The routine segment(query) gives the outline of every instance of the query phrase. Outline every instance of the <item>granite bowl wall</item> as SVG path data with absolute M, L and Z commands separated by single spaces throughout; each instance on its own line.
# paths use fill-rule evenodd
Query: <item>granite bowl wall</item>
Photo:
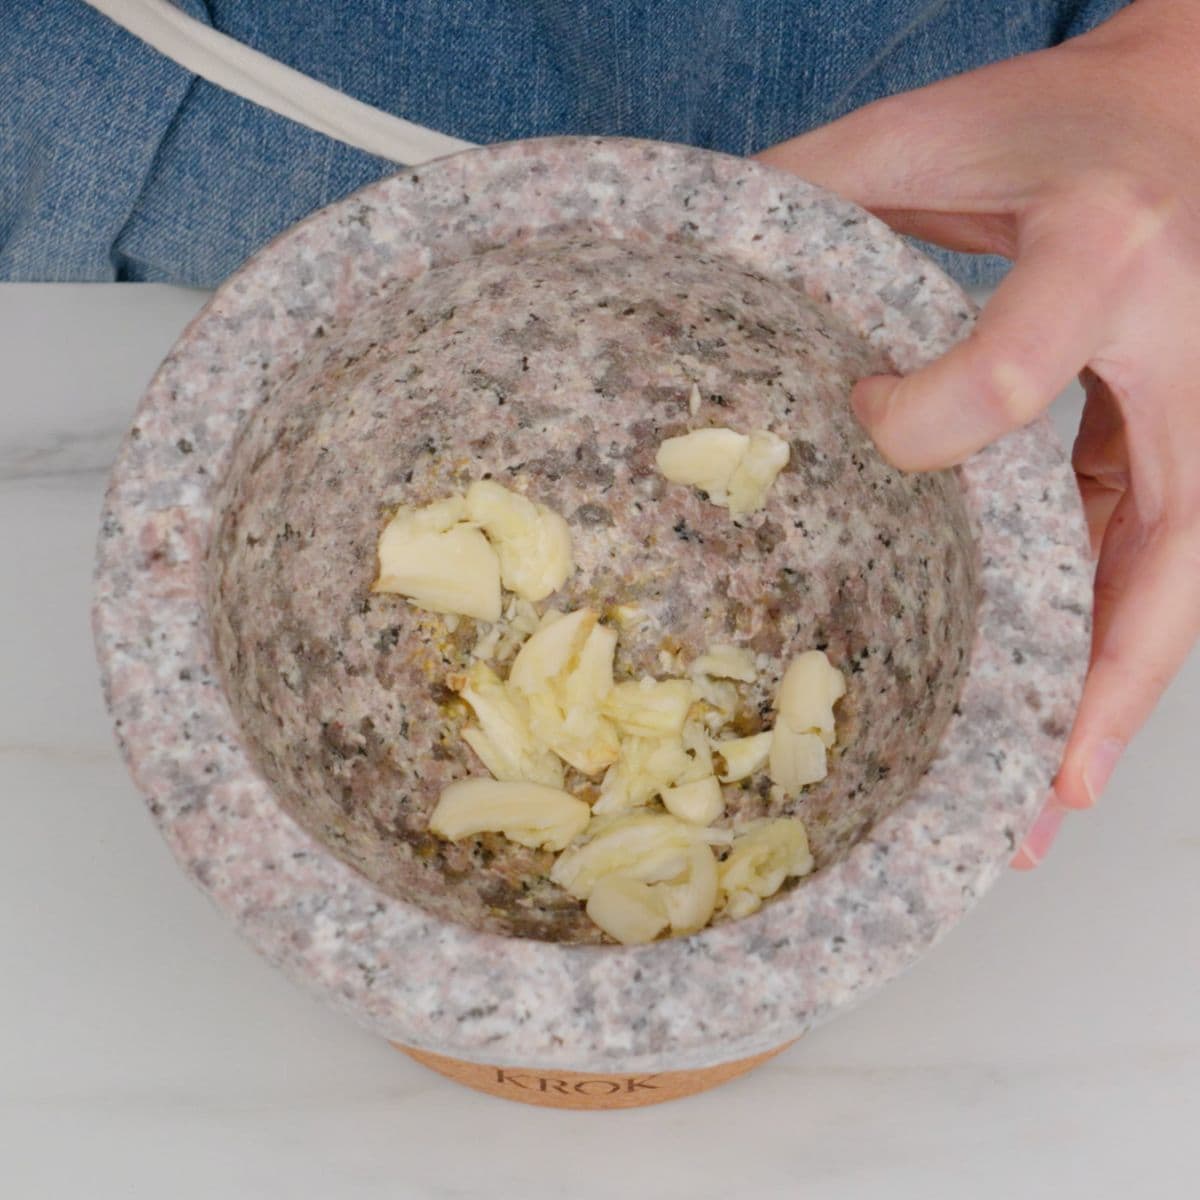
M 466 668 L 480 629 L 468 618 L 454 627 L 395 596 L 371 595 L 379 531 L 396 505 L 432 503 L 486 476 L 517 486 L 568 517 L 579 571 L 550 600 L 561 609 L 635 605 L 642 619 L 623 628 L 618 669 L 632 677 L 659 673 L 663 646 L 682 646 L 688 660 L 712 644 L 735 642 L 766 658 L 737 718 L 742 735 L 768 729 L 782 668 L 799 650 L 821 647 L 849 680 L 830 777 L 793 801 L 771 800 L 765 774 L 727 789 L 725 826 L 763 816 L 800 815 L 809 829 L 818 869 L 829 866 L 910 793 L 936 751 L 966 672 L 977 607 L 974 546 L 960 489 L 952 473 L 905 475 L 886 466 L 852 416 L 846 398 L 855 378 L 887 367 L 887 360 L 825 305 L 730 259 L 682 243 L 599 240 L 578 233 L 499 248 L 430 270 L 405 288 L 388 289 L 346 324 L 326 328 L 313 350 L 252 414 L 218 494 L 209 566 L 215 654 L 242 740 L 288 813 L 387 894 L 482 930 L 556 940 L 601 941 L 578 902 L 546 879 L 554 857 L 489 835 L 450 845 L 427 833 L 428 818 L 444 786 L 482 769 L 460 735 L 469 714 L 447 690 L 446 678 Z M 663 438 L 708 425 L 783 431 L 793 452 L 763 511 L 735 521 L 695 490 L 666 484 L 654 465 Z M 700 410 L 688 411 L 692 384 L 701 390 Z

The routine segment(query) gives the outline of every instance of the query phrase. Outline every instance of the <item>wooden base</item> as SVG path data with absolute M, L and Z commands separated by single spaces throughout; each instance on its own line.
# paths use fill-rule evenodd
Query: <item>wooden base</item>
M 423 1065 L 460 1084 L 497 1097 L 539 1106 L 583 1110 L 613 1110 L 646 1106 L 699 1093 L 747 1073 L 789 1047 L 792 1042 L 762 1054 L 705 1068 L 670 1072 L 635 1074 L 599 1074 L 479 1065 L 395 1043 L 391 1045 Z

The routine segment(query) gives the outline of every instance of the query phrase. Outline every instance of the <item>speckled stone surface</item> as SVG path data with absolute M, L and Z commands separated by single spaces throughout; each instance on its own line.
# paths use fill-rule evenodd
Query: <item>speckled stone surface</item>
M 953 475 L 906 482 L 882 467 L 836 401 L 856 374 L 883 363 L 907 370 L 941 351 L 970 326 L 969 305 L 934 267 L 853 206 L 766 168 L 704 152 L 635 142 L 558 139 L 477 150 L 376 185 L 289 231 L 230 280 L 184 335 L 148 390 L 113 475 L 99 545 L 95 628 L 107 695 L 130 767 L 179 861 L 269 959 L 390 1039 L 477 1061 L 579 1069 L 672 1070 L 743 1057 L 789 1040 L 902 970 L 956 921 L 1000 871 L 1040 803 L 1068 730 L 1087 658 L 1090 571 L 1078 498 L 1061 447 L 1041 422 L 986 450 Z M 488 931 L 563 936 L 510 905 L 489 917 L 470 893 L 471 864 L 436 859 L 426 888 L 410 866 L 421 824 L 379 801 L 412 765 L 368 745 L 390 741 L 402 705 L 430 704 L 386 647 L 411 614 L 380 597 L 347 615 L 368 571 L 360 535 L 412 486 L 425 498 L 499 452 L 503 471 L 523 460 L 511 422 L 538 407 L 557 447 L 609 426 L 624 431 L 618 454 L 586 458 L 593 473 L 612 468 L 620 496 L 661 507 L 668 580 L 696 549 L 674 524 L 720 539 L 698 497 L 656 482 L 643 461 L 653 438 L 685 428 L 690 380 L 729 400 L 748 425 L 758 413 L 792 423 L 793 460 L 777 503 L 709 550 L 751 561 L 751 573 L 728 570 L 728 597 L 750 606 L 737 587 L 770 590 L 783 628 L 747 612 L 746 637 L 829 638 L 831 656 L 852 661 L 849 747 L 827 788 L 807 800 L 824 867 L 755 917 L 642 948 L 570 945 Z M 550 309 L 551 341 L 525 321 L 538 272 L 548 279 L 589 240 L 598 289 L 633 297 L 630 339 L 589 290 Z M 538 495 L 571 515 L 584 569 L 572 587 L 613 588 L 596 568 L 606 522 L 583 510 L 586 488 L 549 452 L 537 463 Z M 462 453 L 352 470 L 354 439 L 403 433 L 407 415 L 381 403 L 404 391 L 414 425 L 478 443 Z M 271 631 L 282 584 L 309 554 L 337 561 L 291 600 L 286 621 L 333 655 L 308 659 Z M 447 373 L 482 372 L 442 413 L 402 365 L 401 342 Z M 700 637 L 718 615 L 661 591 L 661 613 Z M 459 306 L 479 320 L 507 321 L 511 344 L 452 335 Z M 817 345 L 819 324 L 837 347 L 822 365 L 780 352 L 781 329 L 810 331 L 789 345 Z M 265 727 L 288 669 L 302 696 L 279 738 Z M 340 725 L 321 707 L 350 697 L 371 709 Z M 722 348 L 699 329 L 724 306 L 733 316 Z M 211 630 L 236 683 L 226 690 Z M 325 511 L 328 521 L 289 522 L 289 515 Z M 970 667 L 954 700 L 961 647 Z M 505 257 L 531 265 L 515 282 Z M 533 380 L 508 379 L 524 357 Z M 724 423 L 707 405 L 695 424 Z M 808 583 L 781 585 L 784 565 Z M 306 756 L 286 752 L 316 733 Z
M 796 812 L 806 819 L 819 868 L 828 865 L 911 791 L 936 749 L 965 671 L 974 622 L 974 546 L 953 475 L 902 476 L 877 456 L 845 403 L 853 379 L 887 365 L 825 305 L 691 246 L 641 245 L 576 236 L 502 249 L 431 271 L 412 287 L 357 313 L 348 337 L 328 335 L 252 416 L 216 502 L 221 518 L 210 553 L 216 655 L 244 740 L 289 813 L 391 895 L 484 930 L 566 940 L 601 941 L 579 902 L 547 879 L 553 855 L 523 849 L 497 835 L 452 845 L 427 833 L 428 817 L 446 784 L 484 770 L 459 735 L 466 713 L 447 695 L 446 678 L 467 666 L 480 629 L 466 619 L 448 637 L 444 620 L 393 596 L 371 596 L 380 528 L 397 505 L 431 503 L 486 475 L 525 489 L 569 518 L 578 570 L 552 600 L 561 609 L 636 604 L 642 619 L 623 628 L 618 677 L 658 674 L 664 641 L 694 658 L 709 645 L 731 641 L 767 658 L 737 720 L 743 735 L 768 728 L 782 667 L 798 650 L 820 645 L 851 681 L 839 711 L 840 747 L 829 778 L 790 806 L 769 804 L 767 776 L 726 788 L 726 823 Z M 765 510 L 736 522 L 692 488 L 667 485 L 653 464 L 663 438 L 710 424 L 785 431 L 793 458 L 771 491 Z M 707 398 L 694 418 L 687 403 L 693 381 Z

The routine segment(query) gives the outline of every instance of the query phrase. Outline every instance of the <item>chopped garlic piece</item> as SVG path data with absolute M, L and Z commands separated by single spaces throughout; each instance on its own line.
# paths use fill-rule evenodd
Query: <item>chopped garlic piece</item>
M 530 727 L 535 738 L 576 769 L 587 775 L 597 775 L 617 759 L 620 747 L 616 727 L 598 710 L 612 688 L 612 663 L 617 637 L 615 631 L 596 624 L 596 614 L 586 608 L 543 623 L 519 651 L 510 671 L 509 686 L 524 698 L 529 710 Z
M 780 721 L 773 730 L 769 754 L 769 771 L 771 780 L 787 795 L 794 796 L 805 786 L 823 780 L 827 774 L 827 749 L 821 737 L 813 732 L 797 733 Z
M 671 680 L 659 681 L 646 677 L 640 680 L 615 684 L 604 703 L 603 710 L 626 733 L 650 737 L 680 734 L 693 698 L 692 685 L 686 680 Z
M 667 811 L 683 820 L 699 825 L 709 825 L 724 812 L 724 802 L 720 785 L 715 777 L 711 776 L 665 789 L 662 793 L 662 800 Z
M 418 606 L 434 612 L 457 614 L 493 622 L 500 618 L 500 570 L 496 553 L 481 532 L 464 524 L 437 530 L 452 506 L 433 518 L 424 510 L 400 510 L 384 529 L 378 544 L 379 572 L 371 591 L 404 595 Z M 449 500 L 430 507 L 451 506 Z
M 806 875 L 812 871 L 814 864 L 803 822 L 793 818 L 777 818 L 754 822 L 736 835 L 729 855 L 719 866 L 720 890 L 731 898 L 741 893 L 749 893 L 760 900 L 773 895 L 788 877 Z M 748 903 L 743 899 L 738 906 Z
M 698 384 L 693 383 L 689 397 L 689 412 L 692 417 L 696 416 L 699 412 L 702 402 L 702 398 Z
M 656 454 L 656 464 L 661 474 L 671 482 L 697 487 L 706 492 L 714 503 L 724 505 L 731 479 L 751 443 L 749 437 L 726 428 L 704 428 L 680 436 L 664 439 Z
M 540 618 L 534 605 L 527 600 L 519 597 L 514 597 L 510 602 L 505 611 L 505 615 L 511 628 L 520 633 L 528 635 L 536 631 L 540 623 L 545 620 L 553 610 L 548 610 L 546 616 Z
M 710 647 L 691 664 L 691 673 L 718 679 L 730 679 L 752 684 L 756 677 L 756 667 L 753 653 L 747 649 L 721 644 Z
M 463 496 L 454 495 L 419 508 L 402 507 L 397 509 L 381 537 L 381 547 L 390 537 L 402 540 L 419 533 L 443 533 L 466 519 L 466 502 Z
M 762 905 L 762 899 L 752 891 L 743 890 L 730 893 L 727 898 L 722 910 L 724 915 L 736 919 L 748 916 L 759 910 Z
M 759 734 L 710 743 L 713 749 L 724 761 L 726 770 L 718 775 L 721 782 L 737 782 L 750 776 L 767 764 L 773 736 L 770 730 Z
M 751 433 L 747 450 L 731 477 L 728 486 L 728 505 L 731 516 L 735 518 L 758 511 L 765 506 L 768 491 L 790 458 L 789 444 L 770 431 L 758 430 Z
M 595 820 L 588 830 L 589 839 L 564 851 L 555 862 L 550 873 L 550 879 L 579 899 L 587 899 L 601 876 L 620 871 L 647 884 L 676 878 L 686 869 L 690 849 L 701 840 L 703 831 L 668 814 L 643 812 Z
M 549 747 L 561 758 L 583 774 L 593 776 L 603 771 L 616 761 L 620 752 L 620 744 L 616 729 L 608 720 L 593 710 L 574 708 L 564 715 L 545 712 L 539 720 L 535 720 L 535 729 Z
M 677 934 L 693 933 L 705 926 L 713 915 L 719 894 L 718 864 L 712 850 L 705 844 L 696 844 L 689 852 L 686 873 L 683 879 L 654 885 L 653 890 L 662 894 L 672 931 Z
M 621 739 L 619 758 L 606 774 L 601 786 L 599 797 L 592 810 L 599 814 L 619 813 L 645 804 L 684 776 L 694 764 L 680 740 L 673 738 L 645 738 L 634 736 Z
M 695 696 L 712 710 L 705 719 L 706 724 L 713 733 L 729 722 L 736 714 L 739 702 L 739 695 L 733 683 L 727 680 L 719 680 L 703 674 L 694 674 L 691 678 Z
M 756 430 L 748 435 L 721 427 L 701 429 L 662 441 L 655 461 L 661 474 L 670 481 L 703 489 L 713 503 L 728 507 L 734 518 L 758 511 L 765 505 L 769 489 L 789 460 L 790 450 L 787 442 L 768 430 Z
M 497 779 L 506 781 L 529 780 L 558 787 L 563 783 L 563 772 L 558 759 L 535 742 L 526 714 L 516 699 L 490 668 L 477 661 L 467 671 L 460 695 L 470 705 L 479 724 L 478 731 L 469 727 L 463 731 L 463 737 Z
M 667 905 L 657 889 L 626 875 L 614 873 L 602 877 L 596 883 L 586 904 L 587 915 L 598 927 L 615 940 L 625 945 L 642 944 L 652 941 L 669 925 Z
M 597 623 L 590 631 L 579 653 L 577 662 L 565 679 L 563 690 L 565 707 L 569 710 L 578 706 L 597 710 L 613 687 L 613 663 L 618 640 L 617 631 Z
M 494 623 L 477 640 L 471 651 L 473 659 L 480 660 L 489 660 L 496 656 L 499 648 L 502 632 L 502 627 L 500 623 Z
M 683 748 L 690 758 L 690 765 L 678 777 L 677 783 L 687 783 L 702 779 L 715 774 L 711 750 L 706 732 L 702 724 L 694 720 L 688 720 L 684 726 L 681 740 Z
M 455 783 L 444 789 L 430 819 L 429 828 L 433 833 L 453 841 L 485 832 L 500 832 L 511 840 L 529 847 L 560 851 L 586 828 L 591 810 L 586 803 L 557 788 L 526 782 L 505 782 L 472 777 Z
M 776 706 L 780 721 L 796 732 L 815 732 L 820 734 L 826 746 L 832 746 L 835 739 L 835 722 L 833 706 L 845 694 L 846 686 L 843 674 L 830 664 L 824 652 L 815 650 L 800 654 L 790 663 L 782 679 L 776 699 Z
M 577 659 L 596 621 L 596 615 L 592 610 L 584 608 L 562 617 L 549 624 L 544 624 L 524 643 L 513 662 L 508 679 L 509 685 L 526 694 L 532 694 L 543 691 L 568 670 Z
M 565 520 L 552 510 L 490 480 L 481 480 L 471 484 L 466 496 L 467 517 L 485 531 L 499 556 L 501 578 L 504 586 L 529 602 L 544 599 L 563 584 L 573 568 L 570 530 Z

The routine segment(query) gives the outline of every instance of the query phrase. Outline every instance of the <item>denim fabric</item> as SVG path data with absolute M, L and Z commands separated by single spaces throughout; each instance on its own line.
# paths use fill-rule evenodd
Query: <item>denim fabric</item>
M 555 133 L 621 134 L 682 142 L 743 154 L 771 145 L 879 97 L 1057 42 L 1093 26 L 1123 6 L 1120 0 L 636 0 L 176 0 L 180 7 L 249 44 L 366 102 L 476 143 Z M 199 81 L 76 0 L 0 0 L 0 278 L 72 280 L 161 280 L 212 286 L 271 236 L 313 209 L 396 168 Z M 949 255 L 944 259 L 964 282 L 983 282 L 996 274 L 997 262 Z

